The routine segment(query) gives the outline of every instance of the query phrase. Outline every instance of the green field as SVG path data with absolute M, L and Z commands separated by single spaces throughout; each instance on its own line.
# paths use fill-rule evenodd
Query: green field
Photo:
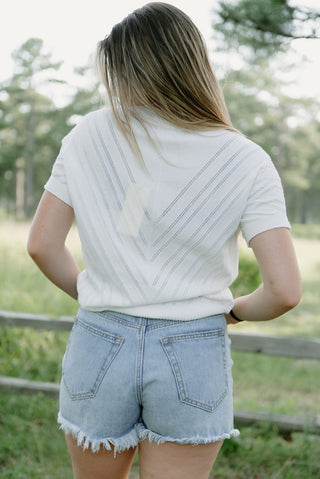
M 0 420 L 0 478 L 65 479 L 72 478 L 70 464 L 63 437 L 56 425 L 57 401 L 43 396 L 27 396 L 1 393 L 0 398 L 1 409 Z M 319 413 L 320 361 L 265 356 L 247 353 L 233 352 L 234 395 L 236 408 L 276 412 L 304 417 L 309 417 Z M 266 425 L 259 428 L 242 428 L 240 438 L 225 442 L 212 476 L 216 478 L 241 479 L 261 478 L 272 479 L 301 479 L 320 478 L 320 438 L 306 433 L 293 434 L 290 438 L 282 438 L 275 430 Z M 77 309 L 77 303 L 66 296 L 44 278 L 26 254 L 26 240 L 29 224 L 0 222 L 0 309 L 56 316 L 74 315 Z M 295 243 L 304 283 L 303 298 L 299 306 L 281 318 L 267 323 L 242 324 L 232 327 L 238 331 L 295 336 L 309 338 L 320 338 L 319 292 L 320 288 L 320 225 L 298 225 L 293 228 Z M 0 361 L 1 375 L 13 376 L 37 380 L 58 382 L 61 374 L 60 363 L 68 337 L 67 333 L 14 328 L 2 328 L 0 341 L 1 353 Z M 80 263 L 82 258 L 75 229 L 69 237 L 69 245 Z M 251 261 L 251 252 L 241 244 L 243 261 Z M 132 479 L 138 478 L 136 461 L 132 471 Z M 241 292 L 247 282 L 244 275 L 244 281 L 237 286 Z

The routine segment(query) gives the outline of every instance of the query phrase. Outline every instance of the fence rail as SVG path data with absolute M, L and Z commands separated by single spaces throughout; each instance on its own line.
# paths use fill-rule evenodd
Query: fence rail
M 307 339 L 247 334 L 233 332 L 229 334 L 232 344 L 232 349 L 246 352 L 285 356 L 299 358 L 320 359 L 320 339 Z M 239 410 L 235 410 L 235 423 L 239 426 L 244 426 L 268 423 L 276 425 L 281 433 L 288 434 L 295 431 L 302 431 L 306 430 L 320 435 L 320 415 L 309 418 L 304 418 L 280 414 L 272 414 L 265 412 L 259 412 Z M 34 315 L 4 311 L 0 311 L 0 326 L 25 327 L 57 331 L 70 331 L 74 322 L 72 317 L 62 317 L 54 318 L 42 315 Z M 25 379 L 0 376 L 0 391 L 15 393 L 36 394 L 40 392 L 47 396 L 56 398 L 59 393 L 59 385 L 54 383 L 25 380 Z
M 230 332 L 229 336 L 232 342 L 232 349 L 234 350 L 275 355 L 294 357 L 299 358 L 320 359 L 320 339 L 306 339 L 287 337 L 282 337 L 252 334 L 235 333 Z M 58 331 L 70 331 L 74 321 L 72 317 L 65 317 L 67 316 L 53 318 L 43 315 L 34 315 L 23 313 L 19 313 L 4 311 L 0 311 L 0 325 L 4 326 L 27 327 Z

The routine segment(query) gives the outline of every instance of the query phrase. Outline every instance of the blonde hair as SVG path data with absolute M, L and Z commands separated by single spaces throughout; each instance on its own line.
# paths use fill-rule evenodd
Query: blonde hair
M 135 117 L 143 126 L 143 116 L 136 106 L 140 105 L 150 109 L 167 121 L 179 127 L 189 130 L 208 130 L 223 128 L 236 131 L 232 126 L 221 89 L 210 64 L 206 47 L 199 30 L 186 14 L 172 5 L 160 2 L 152 2 L 136 10 L 114 26 L 110 34 L 105 39 L 98 43 L 96 61 L 103 83 L 106 88 L 113 113 L 120 129 L 131 146 L 143 162 L 140 150 L 133 132 L 131 120 Z

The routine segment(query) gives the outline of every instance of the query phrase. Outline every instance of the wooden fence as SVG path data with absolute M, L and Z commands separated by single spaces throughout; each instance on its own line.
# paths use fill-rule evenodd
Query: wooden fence
M 260 335 L 246 334 L 233 332 L 229 334 L 232 344 L 232 349 L 247 352 L 320 360 L 320 339 L 311 340 L 306 339 Z M 235 422 L 237 426 L 257 425 L 263 423 L 269 423 L 277 426 L 280 432 L 287 434 L 297 431 L 307 431 L 313 433 L 320 434 L 320 415 L 308 419 L 288 415 L 240 410 L 235 410 Z M 51 318 L 47 316 L 12 312 L 0 311 L 0 326 L 29 327 L 57 331 L 69 331 L 73 324 L 73 318 L 65 317 Z M 0 391 L 17 393 L 36 394 L 40 392 L 47 396 L 56 398 L 59 393 L 59 384 L 26 380 L 18 378 L 0 376 Z

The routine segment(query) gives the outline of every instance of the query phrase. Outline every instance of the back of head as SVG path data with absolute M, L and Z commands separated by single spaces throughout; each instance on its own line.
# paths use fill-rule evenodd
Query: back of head
M 180 127 L 192 130 L 202 130 L 218 128 L 233 129 L 230 120 L 220 87 L 211 67 L 206 47 L 199 30 L 187 15 L 177 8 L 169 4 L 160 2 L 152 2 L 136 10 L 115 26 L 107 37 L 97 45 L 97 64 L 104 84 L 107 90 L 111 106 L 118 124 L 132 146 L 137 148 L 131 126 L 131 117 L 133 116 L 142 122 L 137 105 L 147 107 L 166 120 Z

